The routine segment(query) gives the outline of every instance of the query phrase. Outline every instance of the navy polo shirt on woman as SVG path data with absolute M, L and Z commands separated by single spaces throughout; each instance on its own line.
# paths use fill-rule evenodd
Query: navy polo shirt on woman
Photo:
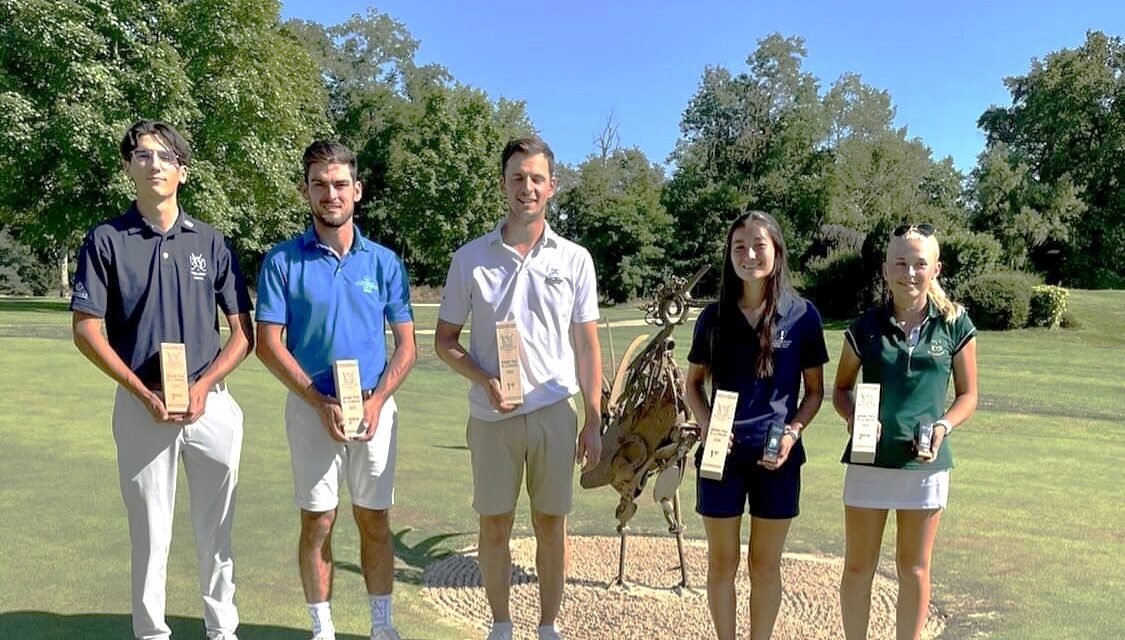
M 771 425 L 778 423 L 789 424 L 798 409 L 803 370 L 825 364 L 828 359 L 820 315 L 811 302 L 786 292 L 780 297 L 775 314 L 773 330 L 773 344 L 774 370 L 771 378 L 758 378 L 756 371 L 757 356 L 760 350 L 757 331 L 737 308 L 730 318 L 724 318 L 720 329 L 719 304 L 713 303 L 705 308 L 697 320 L 692 346 L 688 356 L 689 363 L 710 367 L 712 391 L 719 389 L 737 392 L 739 396 L 733 426 L 736 441 L 754 447 L 763 446 Z
M 72 310 L 103 318 L 109 342 L 113 349 L 145 384 L 156 389 L 160 382 L 159 350 L 161 341 L 185 343 L 189 378 L 197 379 L 221 351 L 217 305 L 227 316 L 250 311 L 252 305 L 237 260 L 221 233 L 208 224 L 187 216 L 182 210 L 167 232 L 162 233 L 141 216 L 134 203 L 125 213 L 91 229 L 81 248 L 70 306 Z
M 362 388 L 368 390 L 376 387 L 386 366 L 387 357 L 384 320 L 396 324 L 413 321 L 407 273 L 401 260 L 389 249 L 367 239 L 356 228 L 354 241 L 347 254 L 339 259 L 331 248 L 319 241 L 311 225 L 303 235 L 275 246 L 266 257 L 259 277 L 257 321 L 286 326 L 286 346 L 322 394 L 336 395 L 331 363 L 340 359 L 359 359 Z

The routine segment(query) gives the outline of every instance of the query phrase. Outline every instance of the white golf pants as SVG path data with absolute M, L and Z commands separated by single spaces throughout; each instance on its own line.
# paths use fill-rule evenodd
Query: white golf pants
M 222 383 L 209 393 L 205 413 L 194 424 L 157 423 L 137 398 L 119 386 L 115 399 L 112 423 L 116 446 L 121 490 L 128 515 L 131 544 L 132 621 L 134 637 L 143 640 L 163 640 L 171 635 L 165 620 L 165 591 L 167 558 L 171 540 L 178 462 L 182 455 L 189 490 L 191 519 L 196 541 L 199 585 L 204 605 L 204 620 L 208 638 L 233 638 L 239 620 L 233 599 L 234 591 L 231 536 L 243 427 L 243 413 Z

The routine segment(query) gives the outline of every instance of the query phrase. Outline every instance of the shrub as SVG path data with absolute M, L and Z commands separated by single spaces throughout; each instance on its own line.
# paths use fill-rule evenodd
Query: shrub
M 975 325 L 983 329 L 1006 330 L 1025 327 L 1028 319 L 1032 288 L 1026 275 L 1017 273 L 997 273 L 979 276 L 965 283 L 962 287 L 961 301 L 965 304 Z
M 858 286 L 866 280 L 864 265 L 860 252 L 854 249 L 833 252 L 825 257 L 812 260 L 801 273 L 802 293 L 814 303 L 824 317 L 836 319 L 849 319 L 859 315 L 867 305 L 866 295 L 863 287 Z
M 955 232 L 943 238 L 939 238 L 942 267 L 940 280 L 949 295 L 956 300 L 964 296 L 962 292 L 966 283 L 979 276 L 994 272 L 999 264 L 1002 256 L 1002 246 L 991 234 L 976 232 Z
M 1029 326 L 1056 328 L 1060 327 L 1064 317 L 1067 312 L 1068 291 L 1062 287 L 1051 285 L 1034 285 L 1032 289 L 1032 294 L 1029 307 Z
M 0 228 L 0 295 L 45 295 L 50 288 L 52 272 L 50 263 L 21 243 L 6 229 Z

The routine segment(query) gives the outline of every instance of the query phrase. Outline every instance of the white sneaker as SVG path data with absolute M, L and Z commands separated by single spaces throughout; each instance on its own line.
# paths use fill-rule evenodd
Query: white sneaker
M 330 632 L 323 632 L 322 632 L 312 637 L 311 640 L 336 640 L 336 637 L 334 631 Z
M 564 640 L 559 631 L 553 627 L 540 627 L 538 630 L 538 640 Z
M 513 632 L 511 628 L 503 628 L 497 629 L 494 625 L 485 640 L 513 640 Z
M 371 631 L 370 636 L 370 640 L 401 640 L 399 635 L 392 627 L 380 627 Z

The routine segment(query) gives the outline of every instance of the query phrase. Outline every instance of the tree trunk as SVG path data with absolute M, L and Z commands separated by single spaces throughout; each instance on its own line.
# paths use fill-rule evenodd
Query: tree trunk
M 70 293 L 69 270 L 69 252 L 65 246 L 60 250 L 58 259 L 59 277 L 59 297 L 64 298 L 68 297 Z

